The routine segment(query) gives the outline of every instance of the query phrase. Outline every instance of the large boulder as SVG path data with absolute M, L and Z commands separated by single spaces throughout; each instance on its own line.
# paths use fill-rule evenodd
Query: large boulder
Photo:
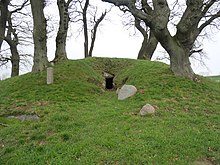
M 118 100 L 123 100 L 136 94 L 137 90 L 137 88 L 135 86 L 131 85 L 123 85 L 121 89 L 119 89 L 118 94 Z
M 144 116 L 150 114 L 154 114 L 155 113 L 155 109 L 152 105 L 148 104 L 147 104 L 143 106 L 139 113 L 140 113 L 141 116 Z

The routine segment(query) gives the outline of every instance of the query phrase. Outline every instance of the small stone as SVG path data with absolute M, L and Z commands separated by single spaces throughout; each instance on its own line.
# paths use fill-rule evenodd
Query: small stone
M 147 115 L 148 114 L 154 114 L 155 113 L 155 109 L 152 105 L 148 104 L 144 105 L 140 111 L 140 115 L 143 116 Z
M 118 100 L 123 100 L 136 94 L 137 90 L 137 88 L 135 86 L 131 85 L 123 85 L 122 87 L 118 92 Z

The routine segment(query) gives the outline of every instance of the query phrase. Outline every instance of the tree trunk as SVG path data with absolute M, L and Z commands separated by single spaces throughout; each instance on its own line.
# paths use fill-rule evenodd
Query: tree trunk
M 84 36 L 84 50 L 85 58 L 89 57 L 89 51 L 88 53 L 89 48 L 87 47 L 89 47 L 88 43 L 89 45 L 88 38 L 88 32 L 87 19 L 87 15 L 86 17 L 88 7 L 89 5 L 89 0 L 86 0 L 83 10 L 83 22 Z
M 33 59 L 34 64 L 32 68 L 32 72 L 37 72 L 42 71 L 46 68 L 48 64 L 47 53 L 47 36 L 46 25 L 46 21 L 43 10 L 44 9 L 45 1 L 43 0 L 30 0 L 31 4 L 32 13 L 33 17 L 34 27 L 33 31 L 34 47 L 34 61 Z
M 186 77 L 193 80 L 195 75 L 192 69 L 190 64 L 188 51 L 185 50 L 182 43 L 180 43 L 180 42 L 176 36 L 172 37 L 169 31 L 167 26 L 169 19 L 170 14 L 170 10 L 166 0 L 154 0 L 153 3 L 154 9 L 157 14 L 155 18 L 153 19 L 152 20 L 151 25 L 151 29 L 157 39 L 165 50 L 166 50 L 170 57 L 170 67 L 174 74 L 178 76 Z
M 5 35 L 6 23 L 7 19 L 8 9 L 9 0 L 0 0 L 0 51 L 1 49 L 2 43 L 4 39 Z
M 170 65 L 171 69 L 175 75 L 180 76 L 186 77 L 190 79 L 194 79 L 195 75 L 191 67 L 191 65 L 188 54 L 185 53 L 184 49 L 180 48 L 178 49 L 180 50 L 176 49 L 176 53 L 174 54 L 170 54 L 170 63 L 171 63 Z
M 12 66 L 11 73 L 11 77 L 18 76 L 19 74 L 20 58 L 17 47 L 17 42 L 16 40 L 12 40 L 12 39 L 8 34 L 6 38 L 5 36 L 5 41 L 9 44 L 11 53 L 11 57 L 10 59 Z M 10 34 L 11 36 L 11 33 Z
M 11 75 L 11 77 L 18 76 L 19 74 L 19 70 L 20 56 L 18 52 L 17 46 L 18 44 L 18 37 L 15 29 L 13 29 L 12 19 L 11 17 L 12 13 L 10 12 L 8 12 L 7 17 L 8 25 L 7 30 L 7 34 L 5 38 L 4 38 L 5 40 L 8 44 L 10 46 L 11 56 L 10 60 L 12 64 Z M 12 37 L 13 35 L 13 39 Z
M 168 52 L 170 59 L 170 67 L 173 73 L 178 76 L 186 77 L 190 79 L 194 79 L 195 75 L 191 67 L 191 64 L 189 58 L 189 53 L 186 51 L 185 51 L 184 47 L 181 46 L 179 42 L 176 38 L 171 36 L 167 28 L 162 29 L 164 30 L 159 29 L 161 30 L 155 28 L 156 30 L 154 33 L 158 40 L 161 44 L 164 49 Z
M 19 74 L 19 67 L 20 57 L 18 52 L 17 47 L 16 45 L 11 45 L 13 46 L 10 46 L 12 56 L 11 58 L 12 68 L 11 73 L 11 77 L 18 76 Z
M 158 42 L 156 38 L 152 32 L 150 32 L 150 35 L 148 39 L 148 35 L 146 35 L 144 36 L 144 40 L 143 40 L 141 48 L 138 54 L 138 59 L 151 60 L 152 57 L 155 50 L 157 46 Z
M 88 57 L 92 57 L 92 55 L 95 43 L 96 37 L 97 27 L 96 30 L 95 28 L 91 38 L 91 43 L 88 55 Z
M 64 1 L 66 0 L 57 0 L 57 4 L 59 11 L 60 20 L 59 24 L 59 28 L 56 39 L 56 46 L 55 57 L 53 61 L 56 61 L 67 60 L 66 45 L 66 41 L 68 29 L 69 21 L 68 5 L 69 4 Z

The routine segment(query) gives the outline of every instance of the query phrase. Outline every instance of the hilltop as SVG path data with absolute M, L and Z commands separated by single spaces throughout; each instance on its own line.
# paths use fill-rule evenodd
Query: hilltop
M 38 73 L 32 73 L 8 79 L 0 82 L 0 164 L 46 164 L 195 164 L 199 162 L 210 164 L 220 164 L 220 124 L 220 83 L 201 77 L 197 83 L 184 78 L 174 76 L 169 69 L 168 65 L 159 62 L 125 59 L 97 58 L 89 58 L 87 59 L 62 62 L 54 66 L 54 84 L 46 85 L 46 72 Z M 117 100 L 116 89 L 124 84 L 136 85 L 138 91 L 136 95 L 123 101 Z M 156 114 L 144 117 L 138 116 L 138 112 L 147 102 L 156 108 Z M 103 71 L 114 75 L 114 89 L 105 91 Z M 40 120 L 32 121 L 21 121 L 14 118 L 5 118 L 14 115 L 33 114 L 39 116 Z

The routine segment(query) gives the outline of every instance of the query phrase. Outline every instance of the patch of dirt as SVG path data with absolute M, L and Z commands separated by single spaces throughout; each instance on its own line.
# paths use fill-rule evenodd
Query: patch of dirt
M 49 102 L 47 101 L 40 101 L 34 102 L 28 101 L 30 102 L 25 102 L 19 103 L 15 105 L 15 110 L 25 110 L 23 111 L 28 110 L 29 110 L 33 108 L 34 107 L 42 107 L 50 105 L 49 104 Z
M 215 163 L 212 163 L 214 162 L 208 159 L 200 159 L 202 160 L 198 160 L 192 163 L 192 165 L 215 165 Z
M 42 146 L 46 144 L 46 141 L 42 140 L 40 141 L 39 141 L 36 143 L 40 146 Z
M 139 112 L 129 112 L 126 114 L 132 115 L 130 116 L 135 116 L 139 115 Z

